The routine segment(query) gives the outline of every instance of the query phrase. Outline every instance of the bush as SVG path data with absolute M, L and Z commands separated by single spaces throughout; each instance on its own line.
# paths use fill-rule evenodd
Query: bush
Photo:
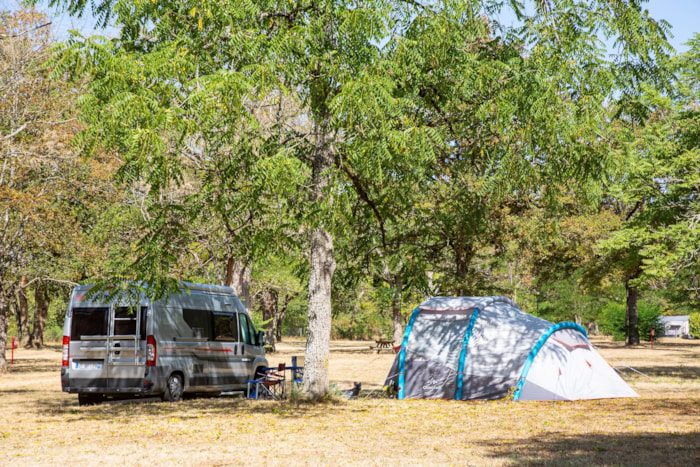
M 603 310 L 603 321 L 601 329 L 605 334 L 612 335 L 614 340 L 619 341 L 625 340 L 626 336 L 626 309 L 625 305 L 613 302 L 609 302 Z M 648 304 L 642 301 L 638 301 L 638 324 L 640 339 L 649 341 L 650 330 L 655 328 L 655 334 L 658 338 L 663 335 L 664 329 L 660 319 L 660 310 L 658 306 Z
M 45 327 L 44 332 L 44 343 L 58 343 L 62 342 L 63 328 L 55 325 Z
M 700 338 L 700 312 L 695 312 L 690 314 L 689 321 L 689 333 L 691 337 L 696 338 Z

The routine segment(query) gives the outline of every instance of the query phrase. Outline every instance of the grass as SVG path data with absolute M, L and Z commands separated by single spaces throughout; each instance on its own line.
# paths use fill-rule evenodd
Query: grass
M 79 407 L 76 396 L 62 393 L 59 385 L 60 346 L 54 346 L 40 351 L 19 349 L 9 374 L 0 375 L 0 464 L 42 465 L 59 463 L 140 465 L 170 463 L 181 465 L 235 465 L 257 463 L 277 465 L 534 465 L 696 465 L 700 463 L 700 342 L 664 339 L 652 349 L 648 344 L 630 349 L 607 340 L 595 340 L 600 352 L 610 363 L 623 369 L 623 375 L 641 398 L 569 402 L 451 401 L 397 400 L 365 397 L 314 404 L 297 402 L 251 401 L 235 397 L 201 398 L 174 404 L 140 401 Z M 352 381 L 361 381 L 364 389 L 380 388 L 394 355 L 370 353 L 368 343 L 333 342 L 330 363 L 331 380 L 341 389 L 352 387 Z M 289 360 L 290 355 L 303 355 L 304 342 L 295 341 L 279 344 L 280 352 L 269 356 L 270 364 Z

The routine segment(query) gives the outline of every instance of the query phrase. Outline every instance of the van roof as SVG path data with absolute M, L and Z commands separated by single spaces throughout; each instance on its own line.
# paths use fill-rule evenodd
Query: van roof
M 194 283 L 183 281 L 179 281 L 180 286 L 182 290 L 199 291 L 223 294 L 234 294 L 232 287 L 209 284 Z M 91 290 L 95 285 L 93 284 L 77 285 L 74 290 L 81 292 Z M 149 288 L 148 283 L 144 287 Z

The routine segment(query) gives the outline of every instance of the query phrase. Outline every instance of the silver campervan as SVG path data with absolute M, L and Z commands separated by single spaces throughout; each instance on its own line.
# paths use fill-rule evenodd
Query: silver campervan
M 61 379 L 63 392 L 77 393 L 81 405 L 100 402 L 106 398 L 128 395 L 158 396 L 167 401 L 179 401 L 185 393 L 243 391 L 255 374 L 268 365 L 264 355 L 262 332 L 257 332 L 245 308 L 231 288 L 212 285 L 182 283 L 180 292 L 154 302 L 134 288 L 112 299 L 105 293 L 89 293 L 93 285 L 78 286 L 73 290 L 67 310 L 64 327 Z

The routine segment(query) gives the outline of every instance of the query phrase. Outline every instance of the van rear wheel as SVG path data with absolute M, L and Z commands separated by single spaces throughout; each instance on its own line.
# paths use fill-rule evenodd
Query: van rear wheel
M 178 402 L 182 399 L 184 392 L 184 386 L 183 379 L 181 375 L 176 373 L 171 375 L 168 379 L 165 389 L 165 391 L 162 396 L 162 400 L 168 402 Z

